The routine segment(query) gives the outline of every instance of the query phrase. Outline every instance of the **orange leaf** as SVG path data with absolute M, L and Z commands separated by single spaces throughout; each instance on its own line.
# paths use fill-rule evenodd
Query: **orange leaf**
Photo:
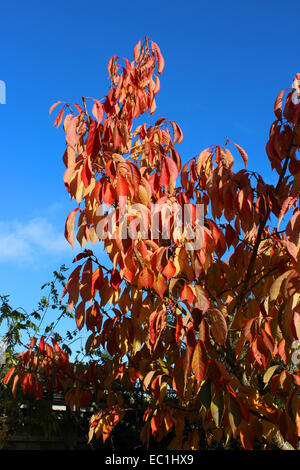
M 74 242 L 74 228 L 75 224 L 76 214 L 79 209 L 80 208 L 74 208 L 69 214 L 66 221 L 65 228 L 65 237 L 67 240 L 71 245 L 73 248 Z
M 182 302 L 186 300 L 190 306 L 193 302 L 194 300 L 194 295 L 193 291 L 190 286 L 186 285 L 184 285 L 181 291 L 180 295 L 180 299 Z
M 83 265 L 78 265 L 71 274 L 65 287 L 63 291 L 61 299 L 67 294 L 65 293 L 69 293 L 70 299 L 71 302 L 76 304 L 78 300 L 79 290 L 79 281 L 80 273 L 82 266 Z
M 100 291 L 103 285 L 104 280 L 103 276 L 103 272 L 101 266 L 94 271 L 94 272 L 92 276 L 91 287 L 91 291 L 92 297 L 95 297 L 96 290 Z
M 102 198 L 103 202 L 107 205 L 111 205 L 116 199 L 116 192 L 112 184 L 108 181 L 104 181 L 102 188 Z
M 293 319 L 293 327 L 294 335 L 299 341 L 300 337 L 300 305 L 297 305 L 295 309 L 294 308 Z
M 17 387 L 17 385 L 19 380 L 19 376 L 17 373 L 14 377 L 12 387 L 12 393 L 14 397 L 16 397 Z
M 153 272 L 149 270 L 146 267 L 140 272 L 139 277 L 139 282 L 141 286 L 150 288 L 153 286 L 154 278 Z
M 76 131 L 78 122 L 78 116 L 76 116 L 71 118 L 67 128 L 66 135 L 66 140 L 68 144 L 72 147 L 75 147 L 78 142 L 79 138 Z
M 94 99 L 94 106 L 93 104 L 92 112 L 94 116 L 97 120 L 97 121 L 99 124 L 102 120 L 104 116 L 104 109 L 102 103 L 96 99 Z
M 206 350 L 202 342 L 203 341 L 198 341 L 196 344 L 192 360 L 192 369 L 195 375 L 198 385 L 200 384 L 205 377 L 206 376 L 208 361 Z
M 89 301 L 92 297 L 91 291 L 92 279 L 92 261 L 90 258 L 85 262 L 83 270 L 80 288 L 80 295 L 83 301 Z
M 164 269 L 163 268 L 162 274 L 164 274 L 168 281 L 169 280 L 174 276 L 176 272 L 176 268 L 172 260 L 168 260 L 168 262 Z
M 151 425 L 152 435 L 155 437 L 158 433 L 161 426 L 162 416 L 162 412 L 160 411 L 158 411 L 156 415 L 152 417 L 151 421 Z
M 154 279 L 153 287 L 155 291 L 159 294 L 160 297 L 163 297 L 163 295 L 167 287 L 166 281 L 162 274 L 158 273 L 156 277 Z
M 85 302 L 83 301 L 81 301 L 76 308 L 75 313 L 75 319 L 78 330 L 81 330 L 84 325 L 85 317 Z
M 227 335 L 227 324 L 225 319 L 221 312 L 217 309 L 211 309 L 208 311 L 208 315 L 211 321 L 212 333 L 214 337 L 214 338 L 219 345 L 224 345 L 226 341 Z
M 141 39 L 136 45 L 134 49 L 134 58 L 135 62 L 138 62 L 139 56 L 140 58 L 141 44 Z
M 299 256 L 300 248 L 300 239 L 299 235 L 300 231 L 300 210 L 299 210 L 294 213 L 294 214 L 288 224 L 286 229 L 287 243 L 287 249 L 289 253 L 293 258 L 297 263 L 297 261 Z
M 152 47 L 155 53 L 158 64 L 158 68 L 157 70 L 160 75 L 163 72 L 165 63 L 164 64 L 164 59 L 161 53 L 160 49 L 158 45 L 152 41 Z
M 239 152 L 244 162 L 245 166 L 246 167 L 247 167 L 248 157 L 248 156 L 244 149 L 237 144 L 235 143 L 233 143 Z
M 277 228 L 279 228 L 280 223 L 286 213 L 298 199 L 300 195 L 300 191 L 295 194 L 285 199 L 282 205 L 282 208 L 279 215 L 278 220 L 278 224 Z

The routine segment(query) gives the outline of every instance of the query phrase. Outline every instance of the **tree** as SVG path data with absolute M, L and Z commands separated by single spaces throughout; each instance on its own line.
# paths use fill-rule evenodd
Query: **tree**
M 158 45 L 147 38 L 135 46 L 133 62 L 112 57 L 109 62 L 110 91 L 103 100 L 83 98 L 83 105 L 56 102 L 49 110 L 62 106 L 53 124 L 58 127 L 63 123 L 67 144 L 63 159 L 65 166 L 64 182 L 69 195 L 79 204 L 66 218 L 65 236 L 73 247 L 76 217 L 77 239 L 83 249 L 88 241 L 97 246 L 101 241 L 111 263 L 108 267 L 91 249 L 85 249 L 73 259 L 77 264 L 66 284 L 62 297 L 68 296 L 68 308 L 74 312 L 78 331 L 85 327 L 90 333 L 85 348 L 90 355 L 100 347 L 107 351 L 105 358 L 88 360 L 82 367 L 73 368 L 68 356 L 53 339 L 52 345 L 41 338 L 39 345 L 34 337 L 25 353 L 20 355 L 17 365 L 6 374 L 5 384 L 11 381 L 14 394 L 18 383 L 26 391 L 40 397 L 45 380 L 59 390 L 64 390 L 66 403 L 78 409 L 93 403 L 97 409 L 90 421 L 89 440 L 102 437 L 104 443 L 130 413 L 139 413 L 143 421 L 140 438 L 143 445 L 164 440 L 169 449 L 195 449 L 218 444 L 226 448 L 234 438 L 245 449 L 264 448 L 296 448 L 300 437 L 299 363 L 297 347 L 300 336 L 300 243 L 299 238 L 300 148 L 300 74 L 296 75 L 291 89 L 281 91 L 276 100 L 274 110 L 276 119 L 271 126 L 266 151 L 271 167 L 279 174 L 276 186 L 269 184 L 257 172 L 244 169 L 234 172 L 234 152 L 247 164 L 248 154 L 237 144 L 227 139 L 223 146 L 213 145 L 183 165 L 176 147 L 184 139 L 179 124 L 161 117 L 152 125 L 140 124 L 133 130 L 133 121 L 148 111 L 152 115 L 156 108 L 155 98 L 160 89 L 159 75 L 164 70 L 164 60 Z M 282 229 L 284 216 L 289 219 Z M 91 101 L 91 115 L 87 109 Z
M 18 364 L 18 355 L 26 346 L 25 342 L 33 336 L 46 337 L 50 334 L 61 346 L 63 350 L 72 355 L 70 346 L 74 348 L 75 342 L 81 341 L 80 333 L 75 326 L 75 331 L 68 331 L 65 324 L 65 338 L 61 337 L 56 330 L 61 320 L 74 319 L 74 314 L 70 313 L 67 307 L 59 299 L 59 292 L 65 285 L 65 266 L 61 266 L 60 271 L 55 271 L 53 280 L 43 285 L 42 289 L 48 290 L 39 302 L 37 308 L 28 313 L 22 308 L 15 309 L 10 305 L 9 296 L 0 296 L 0 325 L 4 323 L 6 332 L 3 338 L 3 350 L 0 367 L 0 449 L 14 447 L 14 438 L 23 439 L 26 446 L 26 436 L 44 438 L 49 442 L 61 439 L 66 448 L 73 448 L 88 434 L 88 418 L 60 411 L 53 411 L 53 388 L 46 384 L 43 388 L 41 399 L 36 400 L 34 395 L 23 391 L 21 387 L 13 388 L 13 395 L 2 382 L 7 372 Z M 73 365 L 81 364 L 81 351 L 79 350 L 73 358 Z M 59 313 L 54 322 L 51 313 L 54 309 Z M 46 323 L 49 318 L 51 323 Z M 89 447 L 85 442 L 85 448 Z

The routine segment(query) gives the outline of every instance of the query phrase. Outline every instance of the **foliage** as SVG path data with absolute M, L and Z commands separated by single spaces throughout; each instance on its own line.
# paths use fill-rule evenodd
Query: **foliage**
M 8 296 L 0 296 L 1 303 L 0 310 L 0 322 L 5 324 L 6 333 L 3 337 L 3 343 L 5 347 L 5 357 L 0 367 L 0 448 L 7 448 L 10 444 L 12 438 L 17 435 L 25 436 L 35 434 L 50 440 L 63 435 L 65 442 L 70 435 L 70 430 L 78 428 L 78 417 L 74 418 L 67 413 L 52 412 L 52 394 L 43 390 L 42 399 L 37 400 L 31 394 L 23 394 L 22 389 L 16 389 L 13 395 L 7 391 L 7 387 L 2 382 L 7 372 L 18 364 L 18 356 L 25 346 L 26 337 L 40 336 L 50 334 L 61 344 L 63 350 L 71 353 L 71 347 L 73 342 L 79 339 L 77 329 L 72 332 L 67 331 L 66 337 L 62 338 L 56 331 L 60 321 L 66 318 L 74 318 L 65 305 L 59 301 L 59 290 L 65 286 L 65 279 L 64 274 L 67 269 L 63 265 L 58 272 L 54 271 L 54 280 L 43 285 L 42 289 L 48 288 L 49 292 L 41 298 L 36 309 L 29 313 L 21 308 L 13 309 L 10 304 Z M 50 312 L 50 320 L 56 310 L 60 312 L 55 321 L 45 325 Z M 81 427 L 84 423 L 80 422 L 80 432 L 82 432 Z
M 138 412 L 142 415 L 141 444 L 147 448 L 152 442 L 167 442 L 168 449 L 196 449 L 219 445 L 226 448 L 233 438 L 245 449 L 297 446 L 300 433 L 299 368 L 293 342 L 300 339 L 300 314 L 299 291 L 300 257 L 299 224 L 300 162 L 297 155 L 300 145 L 299 73 L 295 78 L 292 89 L 282 91 L 276 100 L 274 110 L 276 119 L 271 126 L 266 150 L 272 169 L 279 173 L 276 186 L 269 184 L 256 172 L 245 169 L 234 171 L 235 152 L 247 167 L 248 155 L 241 146 L 227 139 L 223 146 L 213 145 L 182 165 L 176 146 L 184 139 L 179 124 L 161 117 L 152 125 L 142 124 L 133 129 L 133 121 L 148 111 L 152 115 L 156 108 L 155 98 L 160 88 L 159 74 L 163 72 L 164 60 L 158 45 L 147 38 L 134 47 L 134 61 L 112 57 L 109 62 L 110 91 L 103 100 L 92 99 L 91 115 L 88 110 L 89 99 L 83 98 L 83 105 L 56 102 L 49 112 L 62 105 L 53 124 L 58 127 L 63 123 L 67 145 L 63 158 L 65 166 L 64 182 L 69 195 L 79 204 L 66 218 L 65 236 L 73 247 L 75 223 L 78 216 L 76 237 L 82 248 L 90 241 L 96 247 L 101 240 L 111 263 L 106 267 L 93 250 L 85 249 L 73 261 L 78 264 L 68 279 L 62 297 L 68 296 L 68 309 L 74 313 L 78 331 L 85 327 L 90 333 L 85 348 L 89 360 L 84 364 L 72 364 L 67 354 L 52 337 L 52 344 L 43 337 L 38 341 L 34 338 L 15 366 L 5 375 L 4 384 L 10 382 L 14 396 L 18 387 L 40 399 L 44 387 L 65 392 L 65 401 L 71 409 L 81 409 L 92 403 L 97 409 L 90 421 L 89 441 L 101 438 L 105 442 L 130 414 Z M 185 213 L 184 226 L 180 226 L 174 207 Z M 204 225 L 199 224 L 198 207 L 204 207 Z M 284 228 L 279 229 L 284 217 L 290 217 Z M 99 348 L 106 350 L 106 355 L 97 358 Z

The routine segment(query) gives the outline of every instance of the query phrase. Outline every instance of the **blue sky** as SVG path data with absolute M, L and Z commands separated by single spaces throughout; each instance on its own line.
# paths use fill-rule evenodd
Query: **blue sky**
M 300 71 L 298 51 L 300 6 L 299 2 L 273 0 L 215 1 L 153 1 L 148 2 L 119 0 L 113 2 L 90 0 L 86 2 L 75 0 L 43 2 L 19 1 L 4 2 L 1 7 L 1 65 L 0 79 L 6 83 L 6 105 L 0 105 L 1 146 L 0 150 L 1 172 L 0 257 L 0 294 L 10 294 L 12 304 L 29 310 L 36 305 L 42 293 L 39 286 L 51 279 L 52 272 L 64 262 L 68 267 L 81 246 L 75 244 L 74 251 L 66 242 L 63 235 L 66 216 L 75 205 L 69 198 L 63 183 L 64 168 L 62 158 L 65 146 L 63 129 L 52 128 L 53 119 L 48 118 L 49 106 L 58 100 L 80 102 L 82 96 L 101 98 L 108 92 L 108 78 L 107 65 L 112 54 L 132 58 L 135 44 L 146 35 L 158 43 L 164 56 L 166 64 L 161 80 L 161 91 L 157 98 L 156 120 L 163 115 L 175 121 L 182 127 L 184 139 L 178 150 L 184 162 L 212 144 L 224 144 L 226 136 L 246 149 L 249 156 L 248 168 L 259 172 L 271 182 L 275 181 L 265 153 L 269 127 L 274 119 L 273 108 L 275 98 L 281 89 L 289 87 L 295 74 Z M 236 168 L 243 167 L 240 160 Z

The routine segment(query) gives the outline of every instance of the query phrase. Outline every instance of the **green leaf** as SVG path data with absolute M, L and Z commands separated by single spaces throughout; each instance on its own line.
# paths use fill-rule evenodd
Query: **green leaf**
M 207 412 L 210 407 L 211 401 L 211 382 L 207 380 L 207 381 L 204 382 L 200 390 L 199 395 L 199 399 L 206 410 Z
M 229 408 L 228 410 L 230 427 L 231 427 L 233 434 L 234 438 L 235 437 L 237 429 L 241 421 L 242 417 L 240 406 L 238 402 L 234 396 L 230 394 L 229 397 Z
M 217 427 L 219 427 L 223 417 L 224 409 L 224 401 L 222 392 L 220 390 L 216 390 L 212 398 L 211 404 L 210 407 L 213 419 Z
M 279 366 L 280 365 L 274 365 L 267 369 L 267 370 L 264 375 L 263 380 L 263 382 L 267 385 L 269 382 L 275 371 Z

